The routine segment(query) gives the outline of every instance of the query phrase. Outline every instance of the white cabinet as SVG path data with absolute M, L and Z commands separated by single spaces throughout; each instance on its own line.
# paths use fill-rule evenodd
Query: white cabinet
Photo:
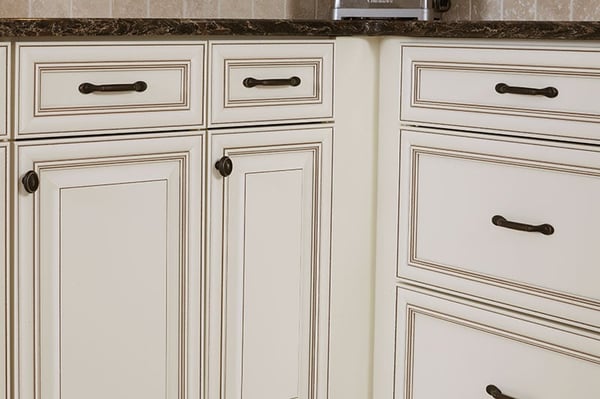
M 8 375 L 7 371 L 10 367 L 8 358 L 9 348 L 8 333 L 10 310 L 9 292 L 7 289 L 10 276 L 9 271 L 10 261 L 7 238 L 10 236 L 10 226 L 9 222 L 10 214 L 9 199 L 7 195 L 7 185 L 10 166 L 9 160 L 8 147 L 6 143 L 0 143 L 0 226 L 2 226 L 0 233 L 0 336 L 0 399 L 5 399 L 9 398 Z
M 175 137 L 120 138 L 116 140 L 90 139 L 20 142 L 15 144 L 16 180 L 33 170 L 39 177 L 39 189 L 29 194 L 20 181 L 14 192 L 17 218 L 15 263 L 17 267 L 15 301 L 16 397 L 27 399 L 38 397 L 71 399 L 80 398 L 198 398 L 200 390 L 200 301 L 203 183 L 203 136 L 199 134 Z
M 304 127 L 281 130 L 245 130 L 213 132 L 211 142 L 212 163 L 226 156 L 234 168 L 226 178 L 214 168 L 210 178 L 211 199 L 210 248 L 210 359 L 211 363 L 208 398 L 235 399 L 289 398 L 308 399 L 327 398 L 329 317 L 331 165 L 332 129 Z
M 597 113 L 593 108 L 593 87 L 598 84 L 596 66 L 599 53 L 590 45 L 559 46 L 555 43 L 471 42 L 464 40 L 413 40 L 389 39 L 382 43 L 380 150 L 374 394 L 375 399 L 428 399 L 434 397 L 493 397 L 487 386 L 494 385 L 511 398 L 599 397 L 600 391 L 596 376 L 600 374 L 600 303 L 597 289 L 599 252 L 593 236 L 600 217 L 596 204 L 600 195 L 600 151 L 596 144 L 598 126 Z

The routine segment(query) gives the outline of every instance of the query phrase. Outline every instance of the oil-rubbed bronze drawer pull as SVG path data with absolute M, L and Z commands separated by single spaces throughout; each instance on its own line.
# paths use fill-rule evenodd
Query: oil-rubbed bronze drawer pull
M 495 399 L 515 399 L 515 398 L 505 395 L 494 385 L 488 385 L 486 388 L 486 392 Z
M 301 85 L 301 80 L 298 76 L 294 76 L 288 79 L 257 79 L 250 77 L 244 79 L 243 82 L 244 87 L 248 88 L 252 88 L 258 86 L 288 86 L 295 87 Z
M 83 94 L 89 94 L 95 92 L 127 92 L 129 91 L 142 92 L 146 90 L 148 86 L 146 82 L 142 81 L 138 81 L 131 84 L 111 84 L 97 85 L 90 83 L 86 82 L 79 85 L 79 92 Z
M 548 87 L 541 89 L 522 87 L 510 86 L 504 83 L 498 83 L 495 87 L 496 92 L 500 94 L 514 94 L 536 96 L 544 96 L 548 98 L 554 98 L 559 95 L 559 91 L 554 87 Z
M 492 223 L 496 226 L 515 230 L 527 232 L 535 232 L 540 233 L 546 235 L 550 235 L 554 234 L 555 230 L 553 226 L 549 224 L 536 225 L 531 225 L 522 223 L 509 221 L 505 218 L 499 215 L 495 215 L 492 219 Z

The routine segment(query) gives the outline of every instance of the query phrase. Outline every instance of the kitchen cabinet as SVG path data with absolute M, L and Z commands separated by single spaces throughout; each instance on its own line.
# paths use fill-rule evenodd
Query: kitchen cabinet
M 15 255 L 16 274 L 15 281 L 15 397 L 26 399 L 37 397 L 66 398 L 144 397 L 149 398 L 198 397 L 200 389 L 201 337 L 202 219 L 204 134 L 194 133 L 180 136 L 124 136 L 111 140 L 103 138 L 21 141 L 13 144 L 15 153 L 15 180 L 18 184 L 14 191 L 16 240 Z M 30 171 L 37 175 L 40 184 L 20 182 Z
M 381 97 L 378 205 L 378 236 L 375 319 L 374 398 L 423 399 L 437 396 L 498 397 L 498 391 L 515 398 L 594 397 L 600 395 L 596 375 L 600 374 L 600 304 L 595 286 L 587 283 L 599 279 L 595 265 L 600 257 L 592 240 L 594 228 L 600 220 L 596 205 L 599 194 L 597 115 L 589 100 L 597 80 L 597 49 L 583 45 L 564 46 L 555 43 L 490 41 L 385 39 L 382 43 Z
M 332 129 L 328 127 L 290 127 L 282 130 L 266 130 L 254 129 L 214 132 L 211 136 L 212 161 L 231 162 L 232 170 L 213 169 L 210 178 L 211 199 L 210 282 L 211 340 L 209 344 L 214 375 L 210 378 L 208 398 L 327 398 L 329 319 L 330 245 L 332 149 Z
M 8 245 L 9 245 L 8 239 L 10 236 L 10 226 L 9 222 L 10 216 L 10 202 L 8 197 L 7 186 L 10 163 L 7 143 L 0 143 L 0 163 L 1 167 L 0 172 L 0 224 L 2 228 L 0 232 L 0 296 L 2 305 L 0 309 L 0 380 L 1 384 L 0 397 L 4 399 L 9 398 L 7 371 L 11 369 L 8 356 L 9 350 L 9 335 L 7 334 L 10 324 L 9 320 L 10 310 L 9 291 L 7 290 L 10 279 L 10 261 Z

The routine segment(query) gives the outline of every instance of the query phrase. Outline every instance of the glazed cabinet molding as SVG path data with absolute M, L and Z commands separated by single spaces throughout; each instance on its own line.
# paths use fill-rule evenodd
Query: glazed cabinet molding
M 244 41 L 225 40 L 210 42 L 211 75 L 210 86 L 210 127 L 262 125 L 270 124 L 312 122 L 319 120 L 333 120 L 333 92 L 334 42 L 330 40 L 256 41 Z
M 323 399 L 328 397 L 329 312 L 332 143 L 332 128 L 305 127 L 282 130 L 236 130 L 211 135 L 212 160 L 229 160 L 233 168 L 212 171 L 210 179 L 211 194 L 210 281 L 210 369 L 208 397 L 224 399 L 244 398 L 249 399 L 276 398 Z
M 14 399 L 103 397 L 198 398 L 200 393 L 201 347 L 201 261 L 204 135 L 196 134 L 187 136 L 104 139 L 15 142 L 15 181 L 33 170 L 39 177 L 39 188 L 28 194 L 21 183 L 14 193 L 16 209 L 15 279 L 15 340 Z
M 597 111 L 594 105 L 598 52 L 592 45 L 535 42 L 385 39 L 381 43 L 379 166 L 374 368 L 374 399 L 422 399 L 436 397 L 496 397 L 554 399 L 566 397 L 598 397 L 600 392 L 596 376 L 600 374 L 600 299 L 597 288 L 599 255 L 594 233 L 600 217 L 596 203 L 600 195 L 600 154 Z
M 587 140 L 597 143 L 600 138 L 595 127 L 600 121 L 600 112 L 592 100 L 600 85 L 600 53 L 595 46 L 575 45 L 570 47 L 533 43 L 522 44 L 498 42 L 474 43 L 452 41 L 424 42 L 415 41 L 403 44 L 401 48 L 402 68 L 401 119 L 409 124 L 424 125 L 434 124 L 454 129 L 498 132 L 502 133 L 551 138 L 561 137 L 571 140 Z
M 600 364 L 600 341 L 579 336 L 578 331 L 560 325 L 544 324 L 535 319 L 522 317 L 448 296 L 434 294 L 408 286 L 399 285 L 397 295 L 398 324 L 395 392 L 397 397 L 419 399 L 443 397 L 462 398 L 491 398 L 488 391 L 495 388 L 512 398 L 596 398 L 600 392 L 600 381 L 597 377 Z
M 594 266 L 600 262 L 600 254 L 593 231 L 600 221 L 596 203 L 600 196 L 600 149 L 596 147 L 536 142 L 532 140 L 492 138 L 483 135 L 453 134 L 417 129 L 401 131 L 400 165 L 399 234 L 397 259 L 397 278 L 413 280 L 514 305 L 600 332 L 600 296 L 596 284 L 600 275 Z M 547 226 L 549 231 L 519 231 L 499 223 L 498 218 L 531 226 Z
M 183 130 L 204 127 L 206 42 L 200 41 L 176 42 L 47 42 L 17 43 L 15 50 L 15 130 L 17 138 L 66 136 L 129 131 Z

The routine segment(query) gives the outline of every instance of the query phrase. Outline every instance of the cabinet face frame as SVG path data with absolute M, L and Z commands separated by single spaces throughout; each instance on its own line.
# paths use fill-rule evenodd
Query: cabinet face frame
M 10 129 L 11 111 L 11 101 L 12 97 L 11 84 L 11 49 L 12 47 L 10 43 L 0 43 L 0 93 L 4 93 L 0 98 L 0 139 L 8 137 Z
M 211 135 L 210 184 L 210 259 L 209 282 L 210 324 L 209 359 L 208 398 L 230 399 L 242 395 L 243 388 L 238 378 L 242 368 L 236 351 L 233 356 L 226 353 L 227 343 L 240 339 L 243 329 L 236 323 L 231 327 L 228 323 L 232 317 L 243 317 L 245 310 L 227 315 L 227 310 L 237 309 L 236 299 L 243 304 L 245 299 L 227 292 L 227 282 L 224 275 L 232 264 L 228 263 L 229 248 L 238 248 L 235 244 L 228 246 L 225 237 L 231 237 L 228 227 L 230 225 L 228 207 L 233 198 L 228 197 L 229 189 L 228 177 L 224 178 L 211 166 L 225 154 L 233 160 L 235 174 L 237 156 L 242 162 L 244 157 L 256 154 L 262 157 L 276 156 L 285 157 L 296 152 L 304 154 L 311 153 L 313 173 L 314 205 L 311 227 L 312 254 L 310 262 L 311 276 L 310 291 L 310 343 L 307 370 L 307 381 L 298 380 L 298 399 L 324 399 L 328 397 L 329 303 L 330 272 L 331 184 L 332 159 L 331 154 L 331 128 L 290 128 L 281 131 L 270 129 L 251 129 L 220 132 Z M 233 382 L 226 380 L 233 377 Z
M 176 301 L 179 314 L 184 316 L 177 323 L 177 377 L 173 386 L 179 393 L 175 396 L 181 399 L 199 397 L 201 387 L 200 374 L 203 353 L 202 340 L 202 318 L 201 287 L 203 280 L 204 251 L 202 246 L 204 211 L 204 134 L 174 137 L 126 136 L 115 138 L 96 138 L 25 142 L 14 144 L 16 166 L 13 179 L 18 182 L 26 171 L 35 170 L 40 177 L 40 189 L 34 194 L 27 194 L 20 183 L 13 194 L 19 224 L 14 226 L 15 242 L 15 314 L 14 398 L 33 399 L 43 396 L 60 397 L 60 390 L 40 391 L 40 372 L 44 366 L 40 357 L 46 355 L 46 365 L 53 353 L 42 353 L 44 348 L 39 329 L 44 323 L 52 329 L 54 318 L 47 312 L 45 319 L 40 319 L 40 305 L 35 305 L 40 297 L 39 271 L 42 260 L 51 267 L 55 260 L 58 247 L 53 247 L 53 239 L 40 244 L 40 196 L 46 183 L 46 191 L 57 192 L 49 178 L 63 177 L 63 183 L 78 174 L 96 172 L 95 180 L 107 179 L 109 187 L 117 185 L 140 176 L 146 181 L 145 167 L 166 182 L 173 181 L 177 200 L 173 208 L 177 215 L 175 220 L 165 225 L 168 230 L 165 237 L 166 266 L 173 264 L 168 259 L 175 259 L 180 280 Z M 40 251 L 47 251 L 50 247 L 51 259 L 40 260 Z M 104 174 L 102 167 L 126 173 Z
M 0 377 L 3 389 L 0 393 L 0 399 L 8 399 L 10 396 L 10 340 L 11 336 L 10 323 L 11 306 L 10 293 L 11 270 L 9 238 L 11 233 L 10 228 L 10 202 L 9 189 L 10 157 L 9 148 L 7 143 L 0 143 L 0 162 L 2 169 L 0 169 L 0 224 L 4 227 L 0 232 L 0 295 L 2 307 L 0 313 L 0 357 L 2 360 L 0 364 Z

